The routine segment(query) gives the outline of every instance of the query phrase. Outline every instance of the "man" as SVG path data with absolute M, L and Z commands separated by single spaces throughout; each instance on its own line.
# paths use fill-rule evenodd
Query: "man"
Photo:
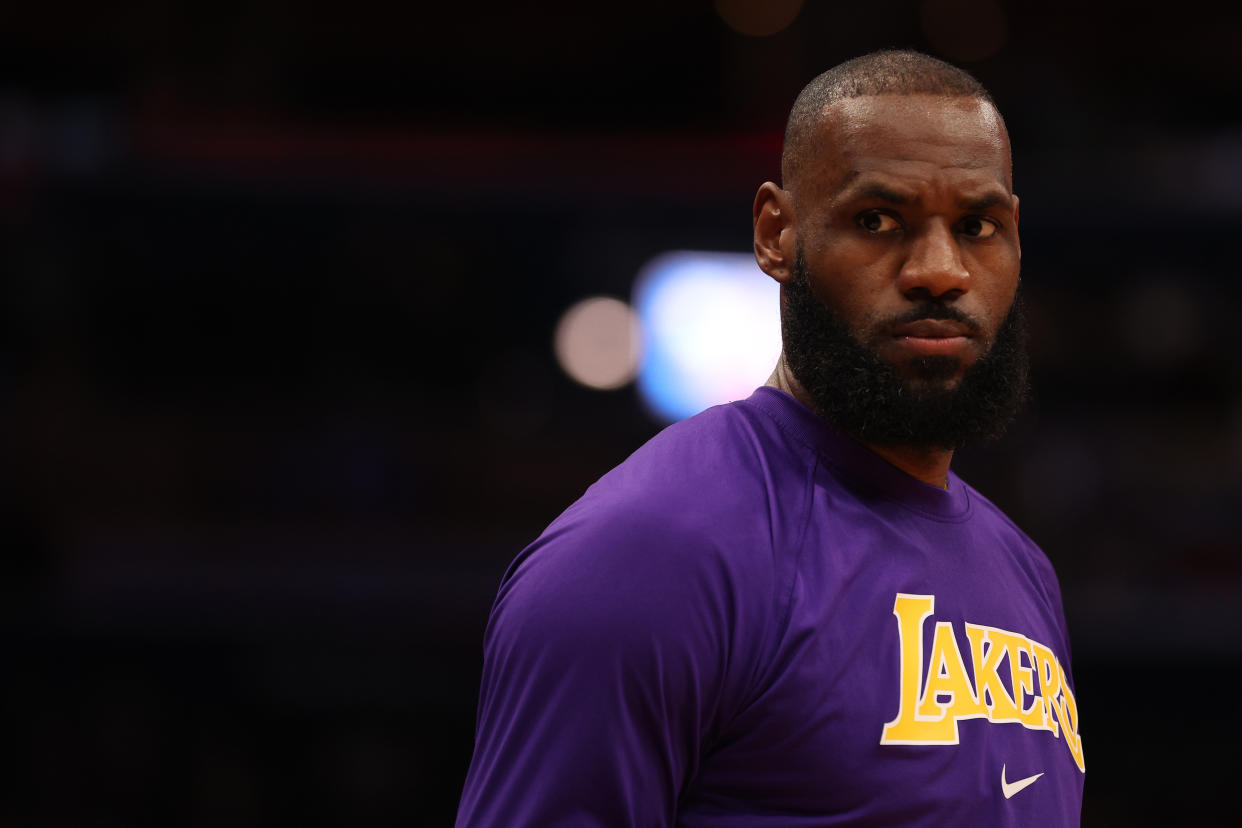
M 457 825 L 725 826 L 1078 825 L 1085 768 L 1059 588 L 1048 560 L 1003 514 L 949 470 L 954 447 L 998 434 L 1025 397 L 1026 366 L 1017 296 L 1020 251 L 1007 131 L 987 92 L 967 73 L 918 52 L 880 52 L 847 62 L 811 81 L 792 108 L 782 159 L 782 186 L 765 182 L 754 201 L 754 249 L 760 269 L 780 283 L 784 350 L 770 381 L 745 401 L 717 407 L 666 429 L 593 486 L 522 553 L 505 576 L 488 627 L 476 742 Z

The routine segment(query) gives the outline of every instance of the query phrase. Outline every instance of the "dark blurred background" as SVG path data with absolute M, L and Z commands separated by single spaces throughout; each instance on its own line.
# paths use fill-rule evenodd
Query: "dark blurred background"
M 748 251 L 753 191 L 776 172 L 784 115 L 801 85 L 836 62 L 879 47 L 914 46 L 966 66 L 991 88 L 1013 132 L 1035 360 L 1036 400 L 1000 445 L 961 454 L 958 471 L 1006 509 L 1046 550 L 1063 579 L 1087 760 L 1086 826 L 1203 824 L 1234 795 L 1242 717 L 1242 367 L 1238 355 L 1242 203 L 1242 12 L 1078 2 L 615 2 L 548 4 L 225 3 L 12 4 L 0 13 L 0 444 L 9 745 L 20 769 L 0 807 L 5 825 L 449 825 L 470 755 L 486 614 L 507 562 L 592 481 L 661 428 L 630 387 L 606 393 L 577 385 L 558 368 L 550 342 L 559 314 L 585 295 L 626 296 L 641 265 L 666 249 Z

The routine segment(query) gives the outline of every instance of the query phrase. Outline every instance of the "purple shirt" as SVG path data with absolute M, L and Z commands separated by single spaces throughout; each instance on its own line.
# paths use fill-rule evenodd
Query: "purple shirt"
M 488 625 L 475 749 L 458 814 L 457 826 L 977 826 L 1079 825 L 1084 765 L 1061 600 L 1053 568 L 1040 550 L 991 503 L 951 473 L 947 491 L 923 484 L 842 435 L 789 396 L 765 386 L 744 401 L 717 407 L 666 429 L 591 487 L 518 557 L 505 576 Z

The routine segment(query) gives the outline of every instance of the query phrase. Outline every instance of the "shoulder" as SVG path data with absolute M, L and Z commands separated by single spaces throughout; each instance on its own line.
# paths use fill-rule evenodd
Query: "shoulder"
M 486 628 L 476 747 L 465 799 L 511 816 L 511 802 L 531 796 L 532 785 L 509 785 L 521 768 L 552 768 L 576 778 L 604 779 L 600 786 L 560 785 L 527 812 L 545 815 L 525 822 L 554 823 L 553 813 L 600 814 L 632 824 L 654 824 L 674 813 L 677 793 L 691 779 L 709 735 L 747 706 L 778 640 L 777 597 L 790 591 L 781 578 L 770 501 L 779 499 L 764 463 L 783 450 L 761 431 L 760 414 L 731 404 L 667 428 L 597 482 L 521 553 L 504 577 Z
M 798 482 L 804 481 L 816 460 L 814 453 L 787 436 L 772 418 L 744 401 L 710 408 L 698 415 L 667 427 L 589 488 L 575 507 L 606 512 L 615 509 L 623 509 L 632 521 L 638 518 L 656 518 L 662 527 L 680 527 L 686 531 L 711 533 L 714 528 L 729 529 L 743 516 L 770 512 L 767 506 L 773 497 L 792 504 L 799 499 Z
M 719 623 L 735 629 L 766 624 L 788 580 L 784 559 L 793 545 L 788 539 L 804 522 L 813 456 L 785 440 L 768 417 L 739 403 L 714 408 L 667 428 L 598 481 L 526 548 L 506 573 L 495 610 L 552 626 L 576 625 L 596 631 L 620 623 L 629 633 L 682 623 L 705 631 Z
M 1048 596 L 1059 609 L 1061 605 L 1060 587 L 1054 567 L 1040 546 L 1003 510 L 976 489 L 963 481 L 971 501 L 975 521 L 986 526 L 997 535 L 1003 548 L 1044 587 Z
M 972 511 L 976 513 L 976 518 L 996 524 L 1001 530 L 1033 548 L 1038 548 L 1032 539 L 1017 524 L 1012 518 L 989 498 L 969 483 L 958 478 L 962 485 L 966 490 L 971 503 Z
M 750 560 L 779 538 L 807 510 L 811 471 L 817 461 L 812 451 L 788 439 L 771 418 L 742 402 L 715 407 L 664 429 L 594 484 L 543 533 L 551 541 L 568 534 L 590 542 L 597 551 L 623 546 L 629 559 L 659 556 L 649 564 L 658 568 L 676 564 L 682 555 L 731 554 Z

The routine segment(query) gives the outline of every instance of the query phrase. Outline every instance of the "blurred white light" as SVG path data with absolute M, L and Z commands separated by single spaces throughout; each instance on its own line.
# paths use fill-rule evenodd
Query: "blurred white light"
M 641 338 L 637 317 L 628 304 L 618 299 L 607 297 L 592 297 L 578 302 L 565 312 L 557 325 L 554 341 L 555 354 L 561 366 L 571 378 L 588 387 L 605 390 L 622 387 L 633 380 L 637 371 L 640 352 Z
M 682 419 L 717 404 L 748 397 L 753 390 L 764 383 L 774 367 L 781 351 L 778 285 L 757 268 L 752 255 L 686 251 L 678 251 L 660 255 L 645 266 L 635 282 L 634 303 L 643 330 L 643 356 L 637 384 L 645 404 L 660 418 L 671 421 Z

